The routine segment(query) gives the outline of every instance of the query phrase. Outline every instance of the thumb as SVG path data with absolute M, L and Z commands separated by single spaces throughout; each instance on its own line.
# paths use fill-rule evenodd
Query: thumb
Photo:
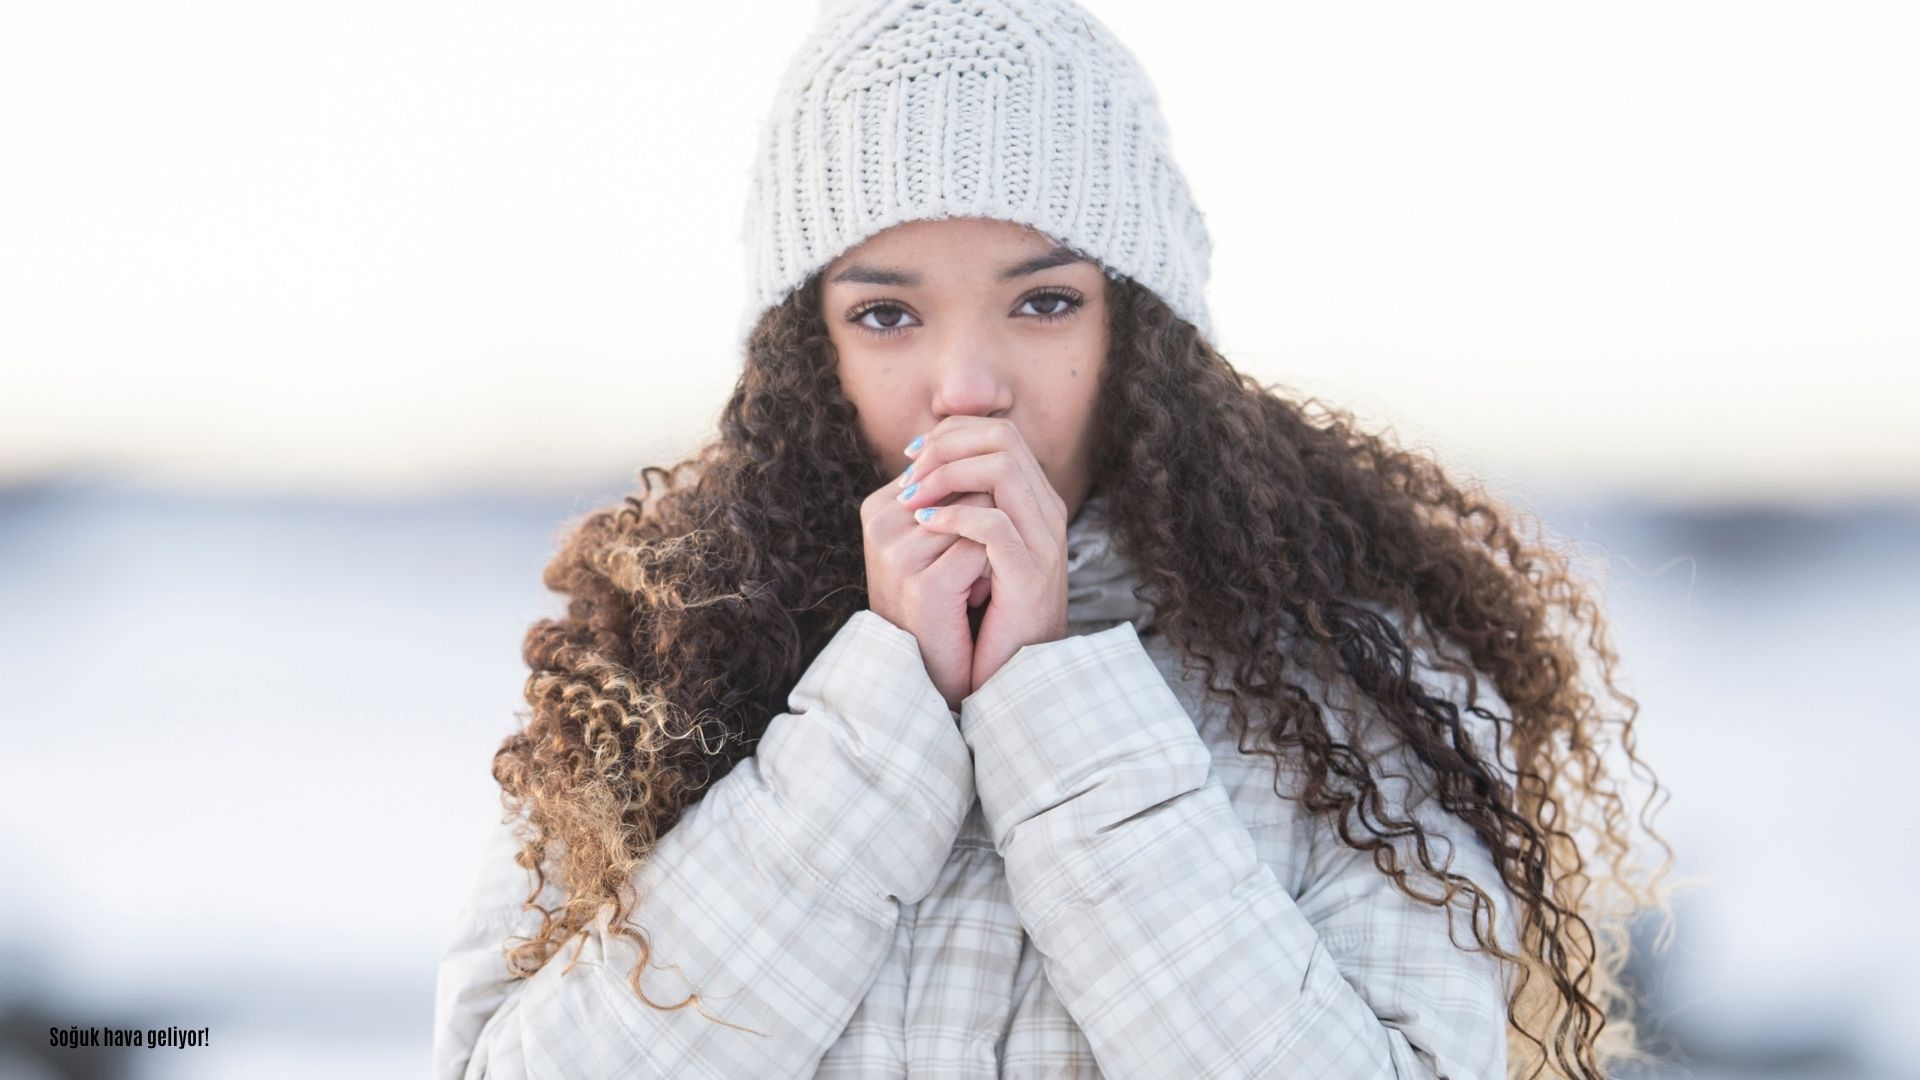
M 980 579 L 987 573 L 988 565 L 985 546 L 960 537 L 924 571 L 929 577 L 929 582 L 944 596 L 955 596 L 965 593 L 971 602 L 973 591 L 978 588 Z
M 987 601 L 991 594 L 991 576 L 989 572 L 975 580 L 971 585 L 967 601 L 970 608 L 979 607 Z

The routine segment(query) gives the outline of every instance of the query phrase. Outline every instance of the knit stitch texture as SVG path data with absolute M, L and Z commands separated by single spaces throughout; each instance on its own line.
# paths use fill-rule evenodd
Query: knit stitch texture
M 983 216 L 1025 224 L 1095 260 L 1111 279 L 1126 276 L 1148 287 L 1210 340 L 1213 334 L 1204 294 L 1211 248 L 1207 227 L 1174 160 L 1155 89 L 1136 59 L 1104 25 L 1071 0 L 827 0 L 813 29 L 788 63 L 756 148 L 740 236 L 745 247 L 748 301 L 737 331 L 743 348 L 759 318 L 834 259 L 876 233 L 907 221 Z

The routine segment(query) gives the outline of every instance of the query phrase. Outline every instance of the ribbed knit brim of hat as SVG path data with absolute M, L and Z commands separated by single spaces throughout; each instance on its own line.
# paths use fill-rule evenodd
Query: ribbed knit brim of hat
M 748 298 L 737 331 L 743 349 L 760 317 L 842 254 L 889 227 L 916 220 L 979 216 L 1025 224 L 1097 261 L 1111 277 L 1132 277 L 1208 338 L 1213 334 L 1204 294 L 1211 250 L 1209 231 L 1174 160 L 1155 91 L 1135 58 L 1100 22 L 1071 0 L 827 0 L 815 25 L 786 68 L 756 145 L 740 236 L 745 248 Z

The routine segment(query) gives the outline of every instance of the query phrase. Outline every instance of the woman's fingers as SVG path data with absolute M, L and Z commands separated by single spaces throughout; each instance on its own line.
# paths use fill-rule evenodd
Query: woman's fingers
M 984 579 L 990 555 L 983 545 L 958 535 L 941 537 L 951 545 L 928 568 L 927 575 L 931 582 L 943 590 L 966 595 L 972 607 L 972 598 L 979 588 L 978 583 Z
M 924 445 L 909 467 L 910 472 L 895 482 L 900 489 L 914 491 L 907 504 L 914 508 L 937 503 L 947 494 L 964 490 L 991 491 L 995 503 L 1008 510 L 1021 534 L 1035 544 L 1042 535 L 1063 542 L 1067 524 L 1065 504 L 1039 464 L 1018 427 L 1007 419 L 956 415 L 945 418 L 925 436 Z M 1007 456 L 986 470 L 976 464 L 940 477 L 962 461 L 998 454 Z
M 897 500 L 898 490 L 888 486 L 871 492 L 862 503 L 863 527 L 872 544 L 891 562 L 896 562 L 903 572 L 916 572 L 925 568 L 954 541 L 952 537 L 929 533 L 919 528 L 913 518 L 912 509 Z M 991 505 L 991 497 L 983 493 L 966 493 L 955 497 L 953 502 L 982 506 Z
M 911 510 L 940 505 L 949 495 L 980 494 L 1009 518 L 1025 545 L 1037 551 L 1047 550 L 1054 545 L 1056 526 L 1040 494 L 1034 490 L 1027 473 L 1012 451 L 996 450 L 975 456 L 961 458 L 941 465 L 901 492 L 903 505 Z
M 985 548 L 987 560 L 995 575 L 1010 578 L 1016 584 L 1037 582 L 1044 569 L 1036 554 L 1025 542 L 1006 513 L 996 505 L 990 507 L 955 505 L 923 508 L 916 514 L 924 530 L 957 535 L 976 542 Z
M 911 473 L 898 479 L 898 486 L 903 488 L 920 479 L 946 462 L 997 450 L 1015 452 L 1033 483 L 1051 490 L 1051 486 L 1017 426 L 1008 419 L 965 415 L 951 415 L 940 421 L 924 437 L 924 446 L 912 456 Z

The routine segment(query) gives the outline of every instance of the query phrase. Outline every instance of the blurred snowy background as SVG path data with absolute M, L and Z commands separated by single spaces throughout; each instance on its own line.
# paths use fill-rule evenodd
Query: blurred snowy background
M 521 707 L 521 633 L 558 606 L 538 580 L 564 519 L 624 494 L 641 464 L 670 464 L 710 427 L 740 363 L 727 346 L 743 291 L 736 229 L 755 124 L 816 5 L 767 1 L 726 6 L 83 3 L 10 9 L 0 29 L 0 598 L 0 1076 L 417 1076 L 426 1070 L 435 960 L 497 797 L 487 763 Z M 1920 599 L 1919 150 L 1906 131 L 1920 76 L 1907 54 L 1920 20 L 1905 4 L 1664 3 L 1219 7 L 1087 0 L 1155 75 L 1181 160 L 1216 238 L 1211 301 L 1223 351 L 1246 371 L 1350 407 L 1547 519 L 1605 585 L 1645 756 L 1671 795 L 1656 821 L 1689 878 L 1673 949 L 1635 957 L 1657 1026 L 1680 1064 L 1636 1076 L 1920 1077 L 1920 928 L 1911 917 L 1920 804 L 1909 795 L 1920 717 L 1890 684 L 1913 656 Z M 49 1027 L 210 1027 L 206 1050 L 52 1050 Z

